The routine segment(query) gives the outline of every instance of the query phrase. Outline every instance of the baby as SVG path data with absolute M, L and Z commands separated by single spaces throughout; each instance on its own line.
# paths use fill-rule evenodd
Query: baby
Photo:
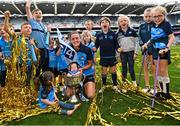
M 67 77 L 76 76 L 80 76 L 82 73 L 82 71 L 81 71 L 77 62 L 71 62 L 69 65 L 69 70 L 67 76 Z

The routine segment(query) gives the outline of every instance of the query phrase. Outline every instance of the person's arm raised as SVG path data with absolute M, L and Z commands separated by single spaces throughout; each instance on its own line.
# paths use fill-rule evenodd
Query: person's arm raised
M 33 18 L 32 13 L 30 9 L 31 4 L 31 0 L 27 0 L 25 9 L 26 11 L 27 16 L 28 20 L 32 19 Z

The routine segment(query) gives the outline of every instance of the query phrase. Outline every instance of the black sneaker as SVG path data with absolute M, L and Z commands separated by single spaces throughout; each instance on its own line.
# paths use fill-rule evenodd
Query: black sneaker
M 155 95 L 156 98 L 160 98 L 161 97 L 161 93 L 163 92 L 157 92 Z

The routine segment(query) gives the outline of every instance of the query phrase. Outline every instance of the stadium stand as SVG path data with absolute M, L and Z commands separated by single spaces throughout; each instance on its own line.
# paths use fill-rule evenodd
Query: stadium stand
M 120 14 L 127 14 L 131 19 L 131 26 L 137 29 L 140 24 L 141 24 L 143 20 L 142 16 L 143 12 L 146 8 L 155 6 L 157 1 L 153 2 L 149 2 L 148 4 L 143 3 L 141 0 L 138 2 L 139 1 L 129 3 L 127 2 L 123 2 L 123 0 L 115 1 L 113 3 L 107 0 L 105 0 L 102 2 L 99 1 L 95 2 L 93 0 L 89 0 L 86 2 L 82 0 L 77 1 L 73 0 L 69 1 L 59 2 L 56 0 L 49 1 L 37 0 L 39 1 L 34 1 L 31 7 L 31 11 L 35 8 L 39 8 L 42 10 L 44 18 L 43 21 L 46 25 L 51 24 L 52 28 L 52 34 L 56 35 L 56 29 L 54 28 L 59 28 L 63 34 L 65 34 L 74 30 L 78 29 L 83 30 L 84 28 L 84 22 L 89 19 L 93 20 L 94 24 L 94 30 L 100 30 L 99 25 L 99 19 L 103 16 L 107 16 L 112 20 L 111 25 L 113 30 L 117 30 L 117 19 Z M 20 28 L 21 24 L 26 21 L 25 10 L 25 1 L 23 0 L 17 0 L 13 1 L 5 0 L 1 0 L 0 3 L 0 23 L 4 22 L 3 21 L 3 13 L 8 9 L 12 13 L 12 17 L 11 22 L 14 26 L 17 32 Z M 180 1 L 174 1 L 172 2 L 166 2 L 159 4 L 167 8 L 168 14 L 168 19 L 171 23 L 173 27 L 174 32 L 176 36 L 179 36 L 180 32 Z

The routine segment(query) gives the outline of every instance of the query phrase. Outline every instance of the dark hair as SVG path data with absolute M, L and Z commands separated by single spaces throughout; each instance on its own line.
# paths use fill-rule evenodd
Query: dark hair
M 105 20 L 109 22 L 109 24 L 111 24 L 111 20 L 107 17 L 102 17 L 99 22 L 101 26 L 101 22 Z
M 44 88 L 49 91 L 52 87 L 52 82 L 53 84 L 52 80 L 53 82 L 54 74 L 50 71 L 46 71 L 41 75 L 41 79 L 43 88 Z
M 71 32 L 69 35 L 70 40 L 72 38 L 70 37 L 74 34 L 78 34 L 79 36 L 80 38 L 80 36 L 79 32 L 75 31 Z
M 69 63 L 68 67 L 69 71 L 71 71 L 71 67 L 74 63 L 75 65 L 76 63 L 78 70 L 79 68 L 80 67 L 78 63 L 74 61 L 74 62 Z

